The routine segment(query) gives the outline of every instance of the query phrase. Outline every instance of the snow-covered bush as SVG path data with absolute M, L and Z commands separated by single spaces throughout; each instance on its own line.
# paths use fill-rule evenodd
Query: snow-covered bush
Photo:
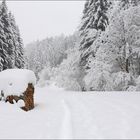
M 130 87 L 126 90 L 132 92 L 134 91 L 137 91 L 137 87 L 135 86 L 128 86 Z
M 103 71 L 103 72 L 94 73 L 96 74 L 91 76 L 92 78 L 92 79 L 88 85 L 86 85 L 86 89 L 88 90 L 95 91 L 112 91 L 113 89 L 112 88 L 112 84 L 110 76 L 108 72 L 107 71 Z M 89 74 L 85 79 L 86 84 L 89 82 L 88 79 Z
M 55 85 L 61 88 L 64 88 L 65 90 L 76 91 L 81 91 L 81 87 L 77 81 L 77 79 L 76 78 L 72 78 L 68 76 L 62 75 L 61 74 L 57 76 L 52 80 L 55 81 L 56 84 Z
M 82 74 L 80 70 L 79 63 L 79 52 L 77 48 L 75 49 L 70 49 L 68 52 L 68 58 L 63 61 L 60 65 L 60 66 L 54 69 L 53 76 L 52 75 L 51 81 L 54 81 L 55 82 L 57 86 L 61 87 L 67 90 L 79 90 L 77 91 L 81 90 L 82 84 Z
M 130 86 L 132 90 L 132 85 L 134 85 L 134 80 L 130 74 L 131 73 L 128 73 L 120 71 L 121 72 L 115 73 L 112 74 L 113 84 L 114 86 L 113 87 L 115 91 L 125 91 L 129 88 L 130 91 Z
M 140 75 L 136 80 L 136 91 L 140 91 Z
M 111 91 L 112 89 L 113 84 L 112 83 L 111 74 L 109 72 L 109 65 L 105 65 L 104 62 L 100 61 L 95 58 L 94 58 L 90 60 L 91 62 L 90 61 L 91 70 L 90 68 L 87 72 L 87 74 L 84 79 L 86 87 L 86 90 L 99 91 Z
M 38 85 L 41 86 L 41 87 L 47 85 L 45 84 L 49 84 L 48 81 L 50 81 L 51 77 L 53 73 L 52 74 L 53 68 L 49 67 L 51 66 L 49 65 L 47 66 L 43 69 L 42 70 L 38 75 L 39 75 L 39 78 Z

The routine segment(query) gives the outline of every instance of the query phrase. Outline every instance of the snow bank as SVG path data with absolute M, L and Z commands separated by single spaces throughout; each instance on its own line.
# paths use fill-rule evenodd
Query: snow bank
M 13 95 L 11 94 L 19 96 L 20 95 L 25 91 L 28 85 L 28 83 L 32 83 L 34 86 L 36 83 L 36 78 L 34 72 L 30 70 L 24 69 L 9 69 L 5 70 L 1 72 L 0 73 L 0 92 L 4 91 L 4 95 Z

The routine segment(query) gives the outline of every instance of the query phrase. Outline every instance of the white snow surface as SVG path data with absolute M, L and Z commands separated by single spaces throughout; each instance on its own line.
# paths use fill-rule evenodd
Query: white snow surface
M 26 89 L 27 88 L 29 83 L 32 83 L 34 86 L 36 82 L 36 78 L 34 72 L 30 70 L 24 69 L 8 69 L 6 70 L 5 70 L 1 72 L 0 73 L 0 91 L 3 91 L 4 93 L 4 95 L 18 95 L 18 96 L 22 94 Z
M 77 139 L 81 138 L 84 139 L 90 138 L 114 139 L 122 138 L 129 139 L 140 138 L 140 94 L 131 92 L 89 92 L 85 93 L 64 91 L 63 89 L 59 89 L 54 86 L 52 87 L 46 87 L 42 88 L 36 87 L 35 94 L 35 108 L 31 111 L 25 112 L 18 107 L 21 106 L 16 104 L 12 105 L 8 103 L 0 102 L 0 139 L 7 139 L 9 138 L 14 139 L 18 139 L 22 138 L 24 139 L 28 138 L 37 139 L 63 139 L 68 139 L 66 138 Z

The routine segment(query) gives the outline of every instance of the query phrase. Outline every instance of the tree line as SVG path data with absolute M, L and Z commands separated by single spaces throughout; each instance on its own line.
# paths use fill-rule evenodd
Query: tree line
M 78 30 L 76 31 L 77 35 L 77 40 L 73 42 L 75 46 L 61 53 L 65 52 L 65 56 L 58 65 L 53 65 L 52 67 L 48 67 L 45 63 L 43 70 L 38 71 L 39 78 L 39 82 L 43 85 L 45 85 L 46 81 L 54 82 L 58 86 L 68 90 L 97 91 L 139 91 L 140 89 L 139 82 L 140 84 L 140 19 L 140 0 L 122 0 L 118 1 L 114 0 L 87 0 L 83 11 L 83 15 Z M 58 52 L 62 49 L 56 45 L 55 47 Z M 57 57 L 58 53 L 49 54 Z M 46 52 L 50 49 L 47 47 Z M 34 66 L 37 65 L 35 60 Z M 50 59 L 50 63 L 51 61 L 54 59 Z

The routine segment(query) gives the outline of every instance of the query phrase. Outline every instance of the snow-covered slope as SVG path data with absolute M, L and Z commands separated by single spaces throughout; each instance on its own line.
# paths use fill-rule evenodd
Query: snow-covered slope
M 52 87 L 38 88 L 37 86 L 35 93 L 35 109 L 29 112 L 25 112 L 20 109 L 17 105 L 18 104 L 12 105 L 8 103 L 0 102 L 0 138 L 62 138 L 121 138 L 140 138 L 140 93 L 121 93 L 117 92 L 113 93 L 82 93 L 70 92 L 59 89 Z

